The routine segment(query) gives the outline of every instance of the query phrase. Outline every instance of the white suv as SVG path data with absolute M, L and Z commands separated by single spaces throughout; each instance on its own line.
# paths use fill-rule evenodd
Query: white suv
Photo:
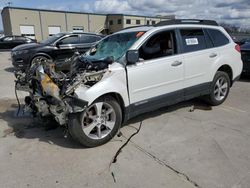
M 173 20 L 161 22 L 154 26 L 144 26 L 125 29 L 106 37 L 81 57 L 88 62 L 97 62 L 109 57 L 114 60 L 107 67 L 99 68 L 88 76 L 84 71 L 85 79 L 84 83 L 79 84 L 75 84 L 72 96 L 77 99 L 75 102 L 78 106 L 85 106 L 83 111 L 71 115 L 67 114 L 66 123 L 70 133 L 74 139 L 78 141 L 85 146 L 92 147 L 104 144 L 116 135 L 122 123 L 139 114 L 155 110 L 161 107 L 204 95 L 206 99 L 211 105 L 218 105 L 224 102 L 234 81 L 240 76 L 242 69 L 242 64 L 239 46 L 235 44 L 227 32 L 214 21 L 204 20 Z M 57 112 L 53 113 L 54 108 L 50 110 L 59 120 L 62 115 Z

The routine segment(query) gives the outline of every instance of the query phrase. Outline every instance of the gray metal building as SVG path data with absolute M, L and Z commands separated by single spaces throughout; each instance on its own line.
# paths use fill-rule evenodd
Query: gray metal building
M 85 13 L 81 12 L 61 11 L 53 10 L 35 9 L 15 7 L 4 7 L 1 13 L 2 15 L 3 26 L 5 35 L 20 35 L 25 36 L 36 39 L 39 41 L 48 38 L 48 36 L 61 32 L 91 32 L 107 34 L 113 33 L 127 27 L 130 27 L 140 25 L 152 25 L 159 22 L 163 20 L 174 19 L 175 17 L 174 15 L 166 16 L 154 16 L 156 17 L 134 15 L 118 14 L 105 14 Z

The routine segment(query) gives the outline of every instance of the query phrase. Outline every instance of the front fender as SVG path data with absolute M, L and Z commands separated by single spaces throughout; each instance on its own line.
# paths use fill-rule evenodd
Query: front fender
M 101 80 L 91 87 L 90 87 L 83 85 L 79 86 L 75 91 L 75 93 L 78 97 L 80 99 L 88 102 L 89 105 L 95 101 L 98 98 L 106 94 L 110 93 L 114 93 L 119 94 L 122 98 L 125 106 L 129 105 L 128 93 L 127 88 L 126 77 L 126 73 L 124 68 L 122 68 L 118 70 L 108 70 L 105 74 L 102 80 Z

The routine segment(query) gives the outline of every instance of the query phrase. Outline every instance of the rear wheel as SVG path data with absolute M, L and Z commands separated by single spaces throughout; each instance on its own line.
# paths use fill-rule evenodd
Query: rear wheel
M 215 75 L 211 88 L 210 94 L 206 98 L 209 103 L 214 106 L 222 104 L 226 99 L 228 95 L 230 88 L 230 79 L 227 73 L 220 71 L 218 71 Z
M 122 116 L 121 109 L 117 101 L 111 97 L 104 97 L 99 99 L 94 102 L 83 112 L 70 119 L 69 124 L 69 131 L 73 139 L 79 142 L 83 145 L 87 147 L 93 147 L 98 146 L 104 144 L 113 138 L 117 133 L 119 129 L 121 124 Z

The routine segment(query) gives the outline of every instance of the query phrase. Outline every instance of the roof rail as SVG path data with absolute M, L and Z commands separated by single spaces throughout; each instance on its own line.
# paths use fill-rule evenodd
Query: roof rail
M 194 24 L 205 25 L 209 25 L 218 26 L 218 23 L 216 21 L 212 20 L 206 20 L 190 19 L 174 19 L 170 20 L 162 21 L 154 25 L 155 26 L 173 25 L 176 24 Z

